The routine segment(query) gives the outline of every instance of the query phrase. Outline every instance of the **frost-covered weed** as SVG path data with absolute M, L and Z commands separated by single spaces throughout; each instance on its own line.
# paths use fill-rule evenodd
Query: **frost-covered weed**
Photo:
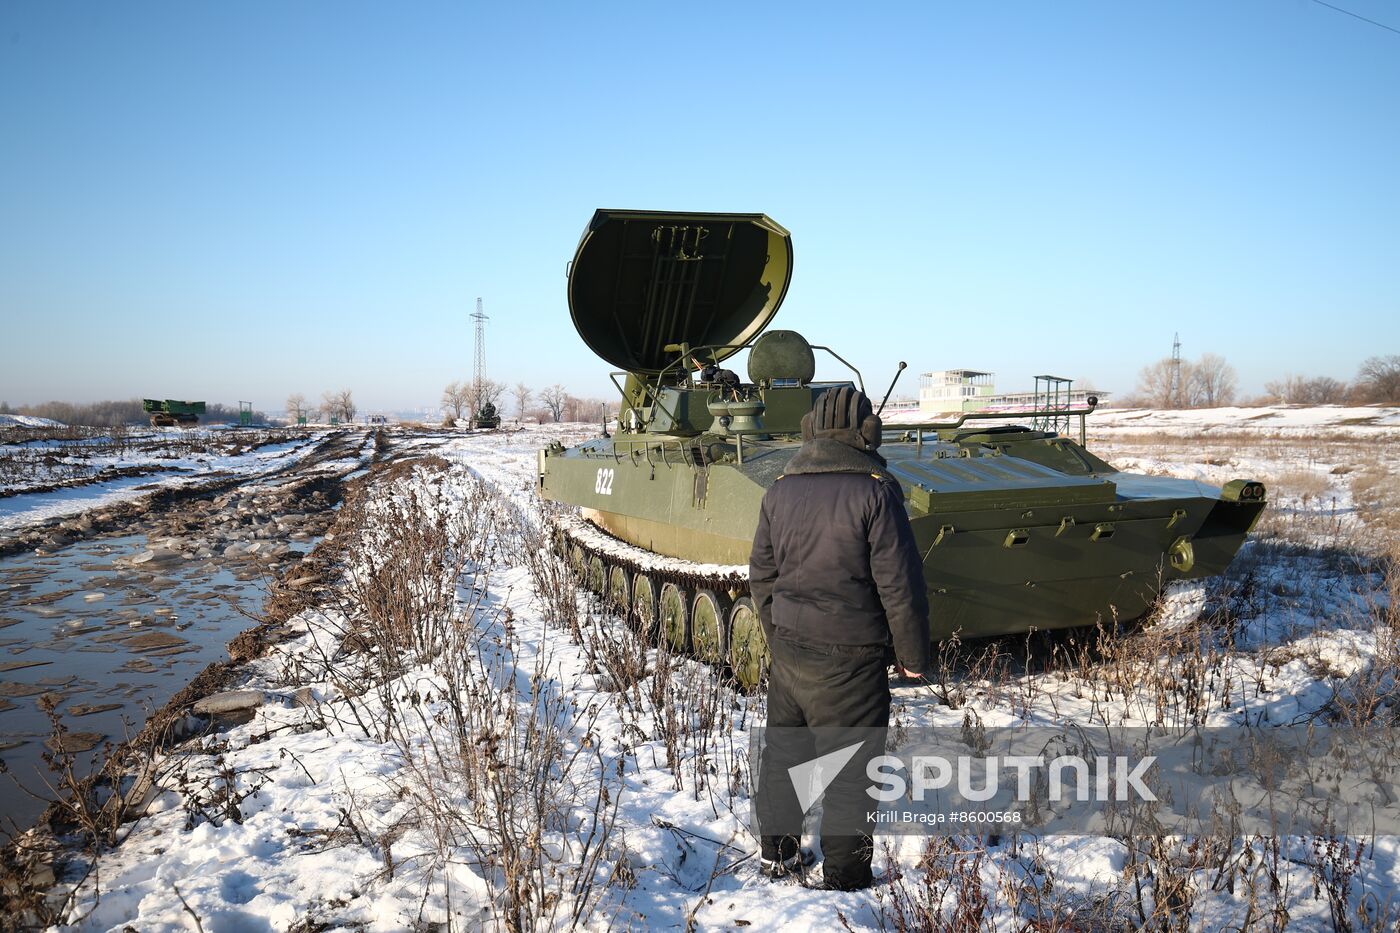
M 388 781 L 402 809 L 391 828 L 394 844 L 382 842 L 389 875 L 408 853 L 447 900 L 478 897 L 495 923 L 508 930 L 531 930 L 585 922 L 605 899 L 619 853 L 612 836 L 620 798 L 619 767 L 592 730 L 597 708 L 581 706 L 553 673 L 551 655 L 539 645 L 523 645 L 510 609 L 502 609 L 492 570 L 528 553 L 533 570 L 563 584 L 557 589 L 537 587 L 547 618 L 568 622 L 564 601 L 573 591 L 541 543 L 535 526 L 488 484 L 433 458 L 376 478 L 346 504 L 352 544 L 326 617 L 336 622 L 339 644 L 321 655 L 317 680 L 331 683 L 343 712 L 326 716 L 342 727 L 352 720 L 368 738 L 392 746 L 399 765 Z M 453 892 L 453 879 L 465 864 L 478 889 Z

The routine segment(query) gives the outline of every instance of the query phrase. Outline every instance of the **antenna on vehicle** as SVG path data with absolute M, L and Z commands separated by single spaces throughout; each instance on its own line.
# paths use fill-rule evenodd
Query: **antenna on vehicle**
M 892 380 L 885 396 L 875 413 L 878 417 L 883 410 L 892 392 L 894 387 L 903 371 L 907 366 L 906 361 L 900 361 L 896 372 Z

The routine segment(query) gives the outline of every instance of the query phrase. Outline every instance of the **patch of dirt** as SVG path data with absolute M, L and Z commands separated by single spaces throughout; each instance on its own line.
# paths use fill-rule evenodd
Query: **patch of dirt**
M 219 496 L 251 482 L 266 483 L 279 477 L 305 472 L 309 481 L 313 480 L 314 467 L 321 462 L 356 457 L 364 438 L 359 432 L 337 432 L 326 436 L 312 453 L 279 469 L 255 477 L 217 475 L 204 482 L 158 487 L 148 495 L 90 510 L 81 514 L 59 517 L 27 527 L 0 541 L 0 557 L 38 549 L 50 550 L 92 537 L 139 531 L 150 524 L 153 517 L 201 500 L 212 501 Z M 333 481 L 335 477 L 323 476 L 322 480 Z
M 53 752 L 58 753 L 74 754 L 89 751 L 101 744 L 105 737 L 103 734 L 91 732 L 68 732 L 59 737 L 52 737 L 46 740 L 44 744 Z
M 0 662 L 0 673 L 29 668 L 47 665 L 54 662 L 46 660 L 35 660 L 33 661 L 16 661 Z
M 46 687 L 40 685 L 8 681 L 0 683 L 0 697 L 9 698 L 24 698 L 36 696 L 45 692 Z
M 152 631 L 120 639 L 124 646 L 131 650 L 144 651 L 174 647 L 188 644 L 187 640 L 162 631 Z
M 74 704 L 67 707 L 64 711 L 66 715 L 75 717 L 92 715 L 122 708 L 122 704 L 113 703 L 111 704 Z

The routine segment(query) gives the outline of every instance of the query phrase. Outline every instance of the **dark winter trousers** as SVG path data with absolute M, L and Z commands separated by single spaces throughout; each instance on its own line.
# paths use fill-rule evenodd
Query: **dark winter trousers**
M 802 821 L 802 809 L 788 769 L 860 742 L 864 743 L 826 789 L 823 800 L 821 841 L 824 883 L 832 888 L 852 890 L 870 886 L 873 844 L 866 815 L 877 806 L 867 793 L 866 767 L 871 758 L 883 754 L 890 710 L 888 673 L 889 649 L 883 646 L 802 645 L 776 637 L 772 639 L 767 699 L 768 721 L 756 802 L 764 858 L 787 860 L 797 853 Z

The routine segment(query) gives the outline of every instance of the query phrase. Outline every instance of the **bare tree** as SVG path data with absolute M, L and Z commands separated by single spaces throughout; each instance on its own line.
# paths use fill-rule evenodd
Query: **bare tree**
M 491 379 L 487 379 L 482 382 L 480 396 L 477 400 L 477 410 L 488 404 L 499 407 L 498 403 L 505 392 L 507 388 L 505 384 Z
M 1373 356 L 1364 361 L 1359 369 L 1356 381 L 1358 390 L 1368 401 L 1393 403 L 1400 402 L 1400 355 Z
M 1346 400 L 1349 388 L 1346 383 L 1328 376 L 1320 376 L 1309 381 L 1308 392 L 1314 404 L 1339 404 Z
M 1265 383 L 1265 393 L 1271 400 L 1286 404 L 1316 405 L 1321 404 L 1335 404 L 1344 400 L 1347 394 L 1348 388 L 1345 384 L 1331 377 L 1326 376 L 1310 378 L 1301 375 L 1289 374 L 1280 379 Z
M 543 405 L 547 407 L 554 422 L 559 422 L 562 417 L 567 403 L 570 397 L 564 388 L 556 383 L 540 391 L 539 399 Z
M 461 420 L 464 412 L 470 410 L 470 398 L 472 394 L 472 385 L 457 381 L 452 381 L 444 388 L 441 401 L 444 412 L 450 415 L 452 421 Z
M 322 410 L 327 418 L 335 418 L 344 424 L 353 421 L 356 411 L 351 390 L 347 389 L 336 391 L 325 391 L 322 396 Z
M 1183 372 L 1183 381 L 1189 384 L 1188 395 L 1191 406 L 1216 407 L 1230 404 L 1234 399 L 1237 386 L 1237 377 L 1234 368 L 1228 364 L 1224 358 L 1214 353 L 1204 353 L 1197 362 L 1191 365 L 1188 372 Z
M 1174 407 L 1176 400 L 1173 396 L 1173 378 L 1174 362 L 1170 359 L 1164 358 L 1143 368 L 1140 372 L 1136 392 L 1140 401 L 1149 407 L 1162 409 Z
M 1266 382 L 1264 388 L 1265 396 L 1273 402 L 1288 404 L 1297 401 L 1304 381 L 1304 377 L 1288 374 L 1281 378 Z
M 526 414 L 526 408 L 533 396 L 532 390 L 523 382 L 517 382 L 512 390 L 512 396 L 516 406 L 517 418 L 523 419 Z
M 597 422 L 605 417 L 609 407 L 608 403 L 603 400 L 591 397 L 583 398 L 568 395 L 563 406 L 563 420 L 573 422 Z
M 463 389 L 466 394 L 467 408 L 470 413 L 478 412 L 488 403 L 495 405 L 506 389 L 505 385 L 494 380 L 485 379 L 479 387 L 473 382 L 469 383 L 463 382 Z
M 294 423 L 299 423 L 302 418 L 307 414 L 306 399 L 304 393 L 293 393 L 288 396 L 285 403 L 287 413 L 291 418 Z

